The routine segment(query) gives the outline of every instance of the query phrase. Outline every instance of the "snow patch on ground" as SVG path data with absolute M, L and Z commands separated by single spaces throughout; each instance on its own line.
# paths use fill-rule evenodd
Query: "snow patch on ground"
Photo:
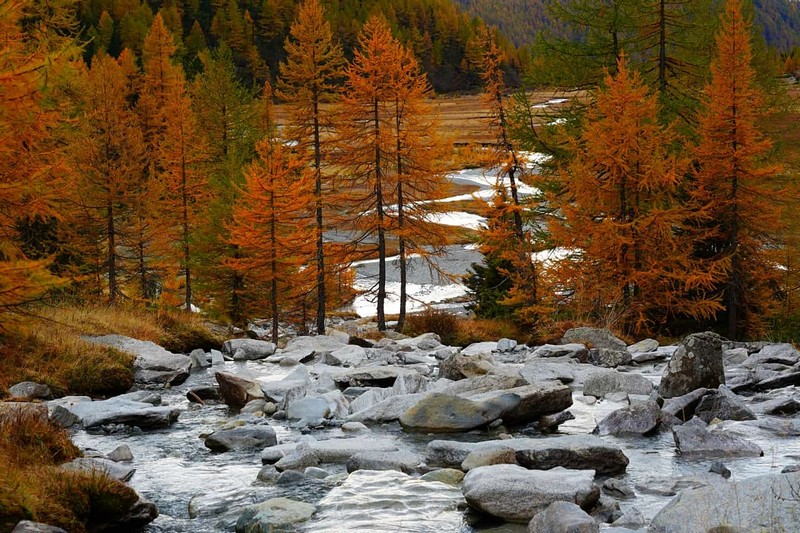
M 461 227 L 476 230 L 486 227 L 486 218 L 471 213 L 459 211 L 452 212 L 430 213 L 426 215 L 426 219 L 430 222 L 441 225 Z
M 439 285 L 425 284 L 424 285 L 407 283 L 407 312 L 421 311 L 430 304 L 436 303 L 463 296 L 467 294 L 466 288 L 460 284 Z M 376 298 L 374 294 L 362 294 L 356 298 L 352 305 L 354 312 L 364 318 L 377 316 L 376 304 Z M 398 314 L 400 305 L 400 282 L 386 282 L 387 297 L 385 304 L 385 311 L 387 315 Z M 373 288 L 374 284 L 371 280 L 359 279 L 354 284 L 354 288 L 359 291 L 368 291 Z

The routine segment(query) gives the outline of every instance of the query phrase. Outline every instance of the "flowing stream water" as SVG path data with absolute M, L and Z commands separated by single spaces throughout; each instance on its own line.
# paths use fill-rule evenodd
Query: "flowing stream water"
M 246 505 L 281 496 L 317 505 L 317 514 L 300 529 L 313 532 L 354 530 L 377 532 L 411 531 L 416 532 L 525 531 L 524 526 L 487 522 L 466 511 L 460 489 L 440 483 L 428 482 L 397 472 L 358 471 L 348 476 L 342 465 L 321 465 L 332 474 L 324 480 L 310 480 L 286 486 L 265 483 L 255 480 L 261 466 L 259 450 L 212 453 L 200 437 L 241 416 L 224 405 L 190 405 L 185 395 L 190 388 L 214 384 L 214 372 L 223 368 L 194 371 L 185 384 L 162 391 L 162 404 L 181 407 L 180 419 L 169 429 L 148 432 L 92 433 L 77 429 L 72 438 L 78 446 L 108 453 L 120 444 L 127 444 L 133 452 L 136 472 L 130 484 L 146 498 L 156 503 L 161 516 L 146 529 L 150 532 L 195 532 L 230 531 Z M 650 520 L 669 501 L 676 488 L 691 486 L 694 476 L 706 476 L 712 461 L 688 459 L 676 454 L 672 435 L 668 432 L 649 437 L 625 438 L 603 437 L 620 446 L 631 461 L 624 479 L 634 488 L 638 497 L 620 502 L 623 511 L 634 505 Z M 762 458 L 725 459 L 734 480 L 767 473 L 777 473 L 800 460 L 800 438 L 779 436 L 747 427 L 747 437 L 765 450 Z M 371 426 L 369 437 L 396 439 L 397 446 L 424 456 L 426 443 L 435 438 L 474 441 L 498 438 L 492 430 L 458 435 L 425 435 L 405 433 L 397 423 Z M 604 400 L 588 406 L 577 390 L 571 411 L 576 417 L 559 428 L 561 434 L 589 433 L 604 416 L 622 405 Z M 339 428 L 300 432 L 287 421 L 269 420 L 280 443 L 302 441 L 310 436 L 319 440 L 346 437 Z M 264 380 L 280 379 L 290 371 L 282 366 L 256 362 L 227 362 L 223 370 Z M 657 382 L 660 368 L 645 367 L 644 374 Z M 538 437 L 537 433 L 511 433 L 515 436 Z

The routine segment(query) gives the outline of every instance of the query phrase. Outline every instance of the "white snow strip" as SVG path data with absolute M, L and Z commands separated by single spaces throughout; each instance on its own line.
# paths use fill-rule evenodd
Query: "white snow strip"
M 461 227 L 476 230 L 486 227 L 486 218 L 471 213 L 459 211 L 453 211 L 454 212 L 431 213 L 425 216 L 429 222 L 441 225 Z
M 420 284 L 407 283 L 407 311 L 411 312 L 423 310 L 429 304 L 440 302 L 465 295 L 466 291 L 465 286 L 458 284 L 442 285 Z M 352 305 L 354 311 L 361 317 L 375 317 L 377 313 L 375 295 L 364 294 L 357 297 Z M 386 282 L 387 297 L 385 304 L 385 314 L 398 314 L 400 305 L 399 299 L 400 287 L 400 282 Z M 374 285 L 366 280 L 357 280 L 353 286 L 358 290 L 370 290 Z

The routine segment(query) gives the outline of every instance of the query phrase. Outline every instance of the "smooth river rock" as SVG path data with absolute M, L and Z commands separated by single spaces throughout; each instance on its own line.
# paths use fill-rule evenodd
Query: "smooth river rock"
M 595 470 L 602 475 L 614 475 L 624 473 L 630 461 L 619 447 L 593 435 L 569 435 L 542 439 L 532 439 L 526 438 L 491 440 L 475 443 L 447 440 L 434 440 L 428 443 L 426 451 L 426 464 L 433 467 L 460 468 L 462 463 L 473 450 L 495 448 L 499 446 L 513 448 L 517 463 L 527 468 L 545 470 L 560 466 L 577 470 Z
M 611 435 L 618 436 L 645 435 L 655 430 L 659 423 L 661 418 L 661 411 L 657 403 L 653 401 L 647 401 L 643 402 L 637 402 L 631 405 L 617 410 L 610 413 L 602 420 L 598 423 L 598 432 L 600 436 Z
M 535 515 L 528 525 L 527 533 L 599 533 L 599 524 L 578 505 L 572 502 L 564 501 L 558 501 L 552 503 L 544 510 Z
M 789 473 L 754 477 L 730 483 L 718 483 L 695 489 L 688 489 L 681 492 L 654 517 L 648 531 L 652 533 L 704 533 L 712 531 L 719 532 L 800 532 L 800 508 L 798 504 L 798 492 L 800 488 L 800 473 Z
M 685 455 L 709 457 L 732 457 L 763 456 L 763 451 L 759 446 L 745 439 L 721 430 L 708 431 L 703 422 L 696 418 L 684 425 L 673 427 L 673 434 L 676 446 L 679 452 Z
M 215 377 L 219 385 L 219 392 L 226 404 L 232 407 L 242 407 L 252 400 L 262 399 L 266 398 L 258 382 L 228 373 L 222 372 L 216 372 Z
M 465 498 L 470 506 L 480 511 L 510 522 L 528 523 L 533 516 L 542 511 L 554 501 L 573 501 L 583 508 L 589 508 L 599 497 L 599 489 L 594 483 L 595 472 L 591 470 L 569 470 L 559 467 L 544 471 L 531 470 L 515 465 L 493 465 L 472 469 L 464 478 L 462 490 Z
M 709 388 L 716 388 L 720 385 L 725 384 L 725 376 L 722 352 L 722 345 L 725 339 L 714 332 L 704 332 L 689 335 L 678 347 L 664 370 L 659 388 L 660 395 L 664 398 L 670 398 L 683 395 L 702 387 Z
M 266 425 L 259 426 L 251 426 L 219 431 L 215 432 L 205 440 L 205 446 L 216 452 L 223 452 L 232 450 L 253 449 L 258 449 L 278 444 L 274 429 Z
M 398 448 L 394 440 L 383 438 L 346 438 L 348 439 L 311 440 L 305 441 L 301 445 L 308 445 L 317 456 L 320 463 L 345 464 L 352 456 L 362 452 L 397 451 Z M 296 450 L 298 443 L 286 443 L 265 448 L 261 454 L 262 464 L 273 464 L 283 457 Z
M 746 405 L 742 398 L 737 395 L 724 385 L 720 385 L 717 390 L 709 391 L 700 401 L 695 410 L 694 415 L 704 420 L 707 424 L 716 418 L 722 420 L 755 420 L 757 415 Z
M 309 519 L 316 513 L 316 507 L 310 504 L 281 497 L 268 500 L 264 502 L 247 507 L 238 520 L 235 527 L 236 533 L 267 533 L 275 531 L 282 531 L 295 530 L 293 526 Z
M 139 340 L 119 335 L 106 335 L 95 337 L 84 337 L 88 342 L 109 346 L 135 355 L 134 366 L 134 377 L 136 382 L 142 384 L 168 383 L 172 385 L 178 385 L 182 383 L 188 378 L 192 360 L 186 355 L 173 353 L 152 342 Z
M 537 421 L 540 417 L 560 412 L 572 406 L 572 393 L 570 387 L 557 382 L 552 381 L 480 394 L 468 398 L 473 401 L 486 401 L 490 399 L 503 397 L 509 393 L 519 397 L 520 401 L 517 405 L 503 413 L 501 417 L 506 424 L 524 424 Z
M 415 405 L 400 416 L 400 422 L 404 429 L 409 431 L 430 432 L 453 432 L 466 431 L 487 425 L 512 410 L 520 404 L 521 400 L 519 396 L 509 393 L 501 394 L 482 401 L 474 401 L 456 396 L 438 393 L 434 393 L 424 397 Z
M 168 427 L 176 421 L 180 413 L 180 409 L 168 406 L 157 406 L 139 401 L 131 401 L 121 396 L 104 400 L 61 405 L 76 416 L 79 423 L 88 429 L 111 424 L 118 424 L 138 427 L 142 429 L 156 429 Z

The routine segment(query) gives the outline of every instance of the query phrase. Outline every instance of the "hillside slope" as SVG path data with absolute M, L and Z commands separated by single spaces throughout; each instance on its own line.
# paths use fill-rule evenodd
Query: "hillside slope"
M 537 33 L 545 29 L 562 37 L 571 37 L 570 29 L 562 22 L 551 19 L 547 5 L 553 0 L 454 0 L 470 14 L 481 18 L 488 24 L 499 28 L 517 46 L 530 44 Z M 754 0 L 756 24 L 762 28 L 768 44 L 782 51 L 786 51 L 800 44 L 800 3 L 790 0 Z

